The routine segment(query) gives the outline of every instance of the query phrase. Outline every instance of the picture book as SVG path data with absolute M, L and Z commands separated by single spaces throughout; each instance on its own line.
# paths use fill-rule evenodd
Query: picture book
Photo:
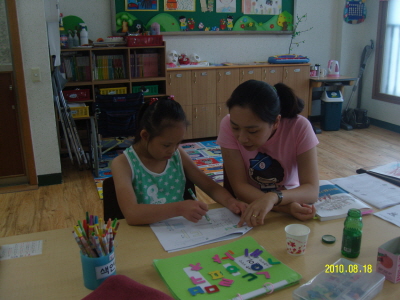
M 243 299 L 249 299 L 269 293 L 275 293 L 284 288 L 298 283 L 301 278 L 301 275 L 278 260 L 269 253 L 253 238 L 248 236 L 222 246 L 164 259 L 154 259 L 153 264 L 166 284 L 175 299 L 215 300 L 226 299 L 236 300 Z
M 324 221 L 341 218 L 345 218 L 349 209 L 352 208 L 360 209 L 362 212 L 362 214 L 372 213 L 373 211 L 370 206 L 361 201 L 346 191 L 330 181 L 324 180 L 320 180 L 320 186 L 319 197 L 315 205 L 317 215 L 321 221 Z
M 166 251 L 171 252 L 178 251 L 224 240 L 234 239 L 243 235 L 253 228 L 248 226 L 237 227 L 240 217 L 224 207 L 207 211 L 210 221 L 203 217 L 198 223 L 194 223 L 182 217 L 171 218 L 157 223 L 150 224 L 151 228 Z
M 400 187 L 378 178 L 367 174 L 360 174 L 347 177 L 329 180 L 343 189 L 365 202 L 377 208 L 381 209 L 395 205 L 400 203 Z

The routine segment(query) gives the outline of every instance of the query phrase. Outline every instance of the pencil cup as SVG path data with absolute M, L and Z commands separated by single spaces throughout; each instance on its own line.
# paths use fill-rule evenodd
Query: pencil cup
M 80 253 L 81 257 L 82 269 L 83 273 L 84 285 L 87 288 L 91 290 L 95 290 L 102 282 L 110 276 L 116 274 L 115 256 L 114 251 L 105 256 L 93 258 L 84 255 Z
M 310 231 L 309 227 L 299 224 L 290 224 L 292 225 L 288 225 L 285 227 L 286 237 L 286 242 L 287 252 L 292 255 L 300 255 L 304 254 L 306 247 L 307 242 Z

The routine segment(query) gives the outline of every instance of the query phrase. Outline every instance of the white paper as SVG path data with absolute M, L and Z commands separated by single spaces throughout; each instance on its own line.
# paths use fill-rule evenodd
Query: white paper
M 375 177 L 368 174 L 361 174 L 357 175 L 353 175 L 348 177 L 334 179 L 330 180 L 332 182 L 364 201 L 380 209 L 381 209 L 398 204 L 400 204 L 400 187 L 398 187 L 381 179 Z
M 197 223 L 190 222 L 183 217 L 176 217 L 152 224 L 149 225 L 166 251 L 172 252 L 196 247 L 198 246 L 239 237 L 248 232 L 253 227 L 245 226 L 238 228 L 236 226 L 240 219 L 240 217 L 236 215 L 226 208 L 211 209 L 207 213 L 211 220 L 209 223 L 204 217 Z
M 371 170 L 370 171 L 394 177 L 400 179 L 400 162 L 393 162 L 376 168 Z
M 14 244 L 2 245 L 0 248 L 0 260 L 4 260 L 22 257 L 37 255 L 42 254 L 42 250 L 43 240 L 40 240 L 36 241 L 26 242 Z
M 400 205 L 397 205 L 382 211 L 374 213 L 374 215 L 383 219 L 396 225 L 400 227 Z

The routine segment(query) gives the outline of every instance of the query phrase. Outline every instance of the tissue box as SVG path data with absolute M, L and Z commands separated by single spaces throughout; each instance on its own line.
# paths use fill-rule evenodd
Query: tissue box
M 384 275 L 386 279 L 394 283 L 400 282 L 400 236 L 385 243 L 378 248 L 378 252 L 377 261 L 376 271 Z

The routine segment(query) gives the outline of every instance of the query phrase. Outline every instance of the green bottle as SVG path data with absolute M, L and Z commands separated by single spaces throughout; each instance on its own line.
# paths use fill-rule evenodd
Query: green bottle
M 358 209 L 349 209 L 348 214 L 344 223 L 343 235 L 342 242 L 341 252 L 343 256 L 350 258 L 356 258 L 359 256 L 360 252 L 362 233 L 362 227 L 363 227 L 361 211 Z

